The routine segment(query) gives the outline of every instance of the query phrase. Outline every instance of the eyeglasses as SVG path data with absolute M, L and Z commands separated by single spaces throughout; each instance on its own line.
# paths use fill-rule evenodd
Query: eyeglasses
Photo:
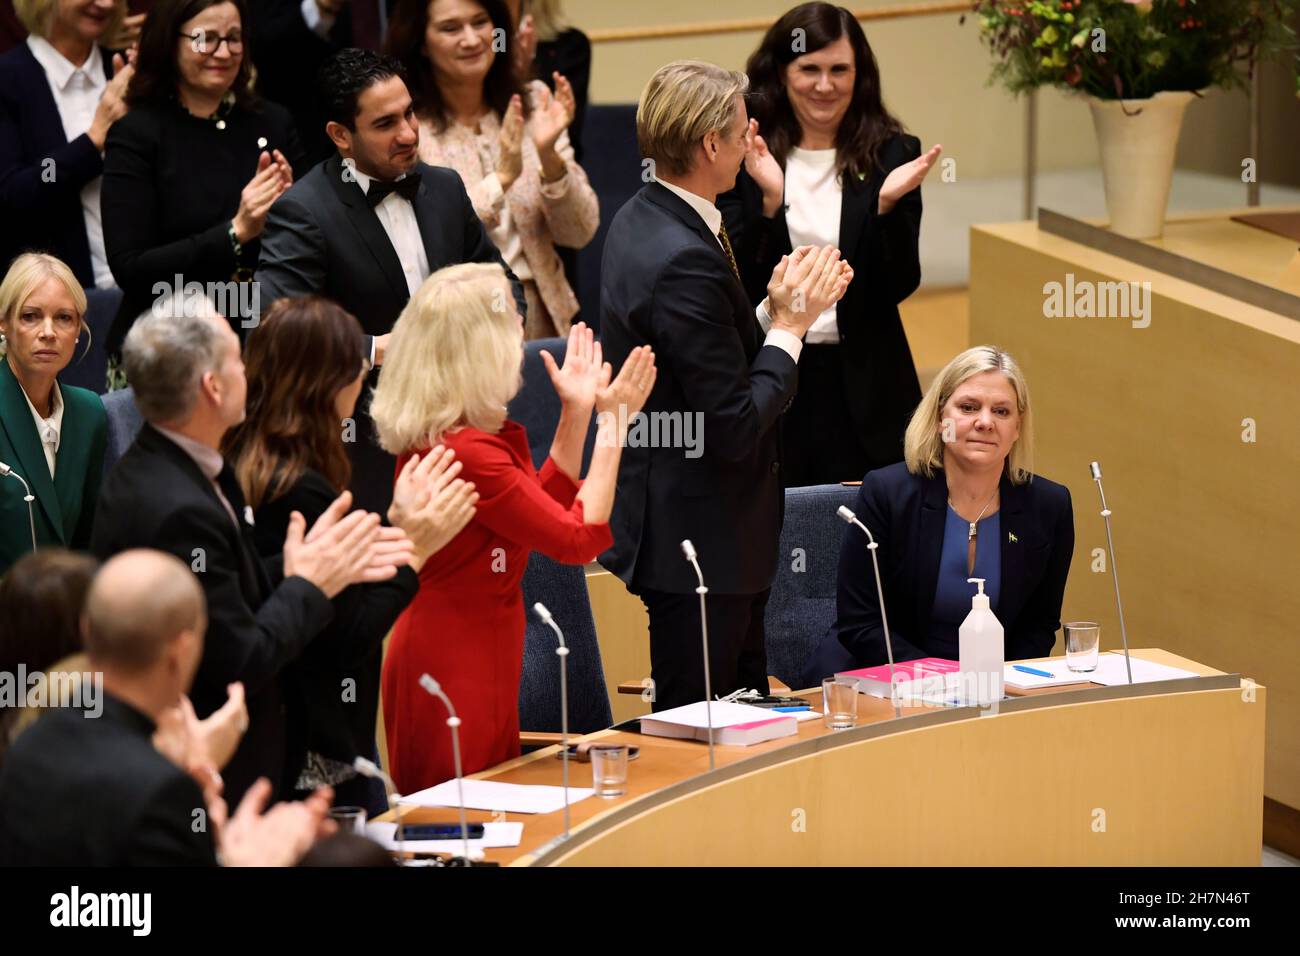
M 242 35 L 237 33 L 226 36 L 222 36 L 214 31 L 196 30 L 190 33 L 181 32 L 177 35 L 191 40 L 191 49 L 195 52 L 208 56 L 215 55 L 223 41 L 231 54 L 242 53 L 243 43 Z

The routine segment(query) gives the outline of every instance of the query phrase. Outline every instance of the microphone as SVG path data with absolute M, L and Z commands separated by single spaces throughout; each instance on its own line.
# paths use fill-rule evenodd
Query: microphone
M 465 803 L 463 793 L 463 782 L 458 729 L 462 722 L 456 714 L 453 704 L 440 685 L 430 674 L 424 672 L 418 681 L 421 688 L 431 695 L 441 700 L 447 709 L 449 714 L 446 724 L 451 730 L 453 749 L 454 769 L 458 795 L 460 823 L 464 857 L 469 861 L 468 834 Z
M 709 590 L 705 585 L 701 570 L 697 560 L 698 556 L 695 547 L 689 539 L 684 539 L 680 545 L 683 554 L 688 562 L 693 566 L 699 583 L 695 591 L 699 596 L 703 651 L 705 687 L 706 721 L 708 725 L 709 770 L 715 769 L 714 739 L 714 730 L 711 719 L 711 680 L 709 646 L 706 610 L 706 596 Z
M 37 548 L 32 504 L 35 499 L 26 480 L 6 463 L 0 461 L 0 477 L 13 477 L 24 485 L 25 493 L 24 500 L 27 504 L 33 553 Z
M 532 608 L 540 619 L 556 633 L 559 644 L 555 651 L 560 660 L 561 716 L 561 751 L 564 797 L 564 839 L 568 840 L 570 833 L 569 762 L 567 680 L 567 659 L 569 652 L 561 630 L 549 611 L 541 602 L 536 602 Z
M 878 595 L 887 652 L 890 676 L 891 700 L 894 705 L 895 717 L 901 717 L 901 706 L 896 692 L 897 688 L 895 681 L 892 641 L 889 631 L 881 576 L 878 565 L 877 553 L 878 545 L 868 527 L 861 522 L 853 511 L 846 506 L 841 505 L 837 510 L 837 514 L 843 521 L 860 529 L 867 537 L 869 542 L 867 546 L 871 556 Z
M 1102 474 L 1099 462 L 1093 460 L 1090 464 L 1090 476 L 1097 484 L 1101 502 L 1101 514 L 1105 523 L 1111 567 L 1114 586 L 1129 685 L 1133 684 L 1125 620 L 1120 593 L 1116 560 L 1110 518 L 1111 512 L 1106 503 L 1102 481 Z
M 401 796 L 398 792 L 390 776 L 372 761 L 359 755 L 354 758 L 352 766 L 357 773 L 370 779 L 379 779 L 383 783 L 391 806 L 395 809 L 397 816 L 396 832 L 398 848 L 399 865 L 405 865 L 403 828 L 402 821 L 403 806 L 400 802 Z

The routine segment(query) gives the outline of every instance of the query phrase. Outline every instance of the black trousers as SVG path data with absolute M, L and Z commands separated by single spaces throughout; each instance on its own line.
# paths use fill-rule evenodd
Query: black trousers
M 645 591 L 639 595 L 649 614 L 650 647 L 654 696 L 651 709 L 659 711 L 705 700 L 703 653 L 698 595 Z M 768 688 L 764 627 L 764 613 L 771 589 L 758 594 L 744 595 L 706 595 L 710 652 L 711 689 L 716 698 L 742 688 L 753 688 L 766 695 Z
M 874 464 L 860 443 L 845 400 L 839 344 L 804 345 L 799 362 L 799 387 L 791 407 L 782 418 L 783 463 L 782 470 L 784 488 L 861 480 Z

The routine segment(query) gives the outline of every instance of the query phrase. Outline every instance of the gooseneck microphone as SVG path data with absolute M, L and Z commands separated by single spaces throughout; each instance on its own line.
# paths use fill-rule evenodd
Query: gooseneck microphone
M 891 697 L 896 717 L 901 717 L 901 706 L 898 698 L 894 670 L 894 658 L 892 650 L 892 640 L 889 631 L 881 576 L 879 570 L 877 554 L 878 545 L 869 529 L 861 522 L 850 508 L 842 505 L 837 510 L 837 514 L 843 521 L 860 529 L 867 537 L 869 542 L 867 546 L 871 556 L 887 651 L 890 677 Z
M 1133 683 L 1125 620 L 1120 593 L 1116 560 L 1110 518 L 1111 512 L 1106 503 L 1102 481 L 1102 475 L 1099 462 L 1094 461 L 1090 463 L 1090 475 L 1097 484 L 1101 502 L 1101 514 L 1105 523 L 1111 567 L 1121 631 L 1128 681 L 1130 685 Z
M 403 807 L 400 802 L 401 798 L 390 776 L 375 763 L 367 758 L 359 755 L 354 758 L 353 769 L 362 776 L 372 779 L 378 779 L 383 783 L 389 801 L 397 816 L 396 833 L 398 848 L 399 865 L 405 865 L 402 817 Z
M 567 678 L 567 659 L 569 652 L 561 630 L 549 611 L 541 602 L 536 602 L 532 608 L 538 617 L 555 632 L 558 642 L 556 653 L 560 660 L 561 718 L 561 751 L 564 797 L 564 839 L 568 840 L 570 833 L 569 761 Z
M 451 730 L 455 777 L 457 785 L 459 808 L 459 816 L 463 847 L 463 855 L 469 861 L 468 834 L 465 803 L 463 793 L 463 781 L 458 728 L 461 722 L 450 699 L 442 689 L 440 685 L 431 675 L 424 673 L 419 677 L 419 684 L 426 692 L 442 701 L 449 713 L 446 723 Z
M 699 595 L 703 653 L 705 688 L 706 720 L 708 724 L 708 745 L 710 770 L 715 769 L 714 741 L 714 730 L 711 719 L 711 679 L 709 645 L 706 610 L 706 596 L 709 589 L 705 586 L 695 547 L 689 539 L 684 539 L 680 546 L 683 554 L 688 562 L 693 566 L 699 583 L 695 591 Z
M 32 504 L 35 499 L 26 480 L 6 463 L 0 461 L 0 477 L 10 477 L 14 478 L 23 484 L 25 491 L 24 501 L 26 502 L 29 516 L 29 524 L 33 553 L 37 548 Z

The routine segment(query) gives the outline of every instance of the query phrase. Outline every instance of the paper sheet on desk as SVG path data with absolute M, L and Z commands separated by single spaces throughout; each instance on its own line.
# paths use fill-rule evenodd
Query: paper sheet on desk
M 531 814 L 557 812 L 564 807 L 564 788 L 557 786 L 511 784 L 491 781 L 465 779 L 463 783 L 465 808 Z M 432 807 L 459 807 L 460 803 L 456 781 L 452 780 L 400 798 L 400 804 Z M 590 788 L 569 787 L 569 801 L 571 805 L 592 796 L 594 791 Z
M 448 853 L 461 854 L 464 845 L 459 838 L 450 840 L 407 840 L 400 844 L 396 839 L 396 824 L 387 822 L 371 822 L 366 824 L 366 835 L 387 849 L 407 852 Z M 490 822 L 484 824 L 484 837 L 480 839 L 469 839 L 469 849 L 486 849 L 518 846 L 521 841 L 524 824 L 520 822 Z
M 1131 657 L 1133 683 L 1143 683 L 1175 679 L 1191 678 L 1201 676 L 1192 671 L 1151 662 L 1135 657 Z M 1107 686 L 1124 685 L 1128 684 L 1128 677 L 1123 653 L 1106 653 L 1099 656 L 1097 669 L 1087 677 L 1093 682 Z

